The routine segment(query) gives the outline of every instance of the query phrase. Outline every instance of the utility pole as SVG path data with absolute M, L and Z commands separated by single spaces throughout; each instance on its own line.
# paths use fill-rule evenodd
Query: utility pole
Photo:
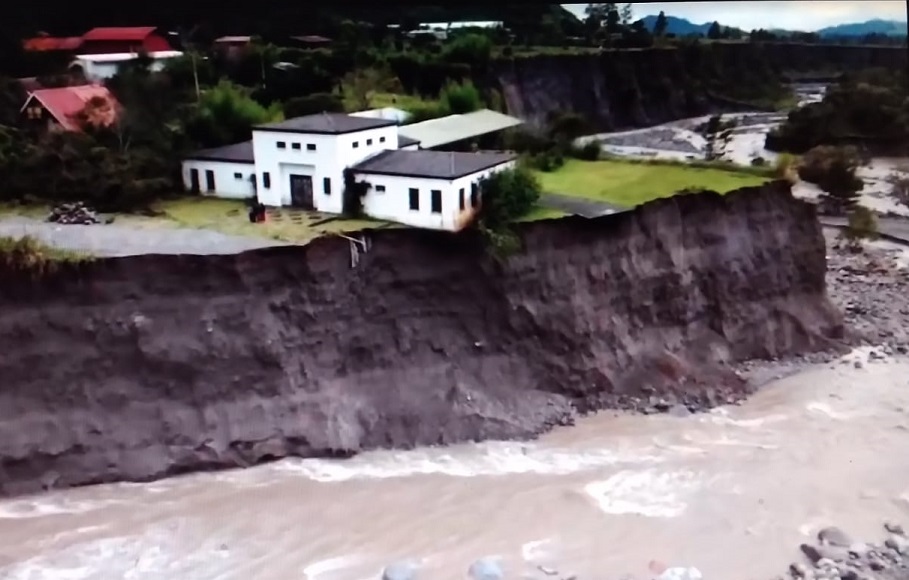
M 196 52 L 192 48 L 190 53 L 192 65 L 194 82 L 196 96 L 197 98 L 197 102 L 201 102 L 201 94 L 198 73 L 197 69 Z

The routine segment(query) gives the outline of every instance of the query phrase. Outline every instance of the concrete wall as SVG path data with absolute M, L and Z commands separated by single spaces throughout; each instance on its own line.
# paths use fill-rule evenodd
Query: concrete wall
M 199 192 L 203 195 L 211 195 L 217 197 L 231 199 L 246 199 L 255 196 L 255 187 L 253 181 L 255 174 L 255 166 L 251 163 L 246 163 L 200 160 L 185 160 L 182 164 L 182 180 L 186 191 L 192 191 L 191 176 L 191 169 L 197 169 L 199 176 Z M 215 184 L 214 190 L 208 190 L 206 175 L 207 170 L 213 172 Z
M 490 169 L 453 180 L 449 180 L 366 174 L 359 174 L 356 179 L 368 182 L 371 186 L 364 198 L 364 213 L 378 219 L 384 219 L 416 227 L 453 231 L 457 231 L 468 225 L 481 203 L 482 197 L 478 192 L 476 204 L 471 204 L 471 185 L 490 174 L 513 166 L 515 162 L 509 162 Z M 441 212 L 432 212 L 432 189 L 441 191 Z M 419 205 L 417 209 L 410 209 L 410 188 L 417 188 L 419 197 Z M 462 209 L 460 201 L 463 188 L 464 204 Z
M 316 210 L 331 213 L 341 213 L 343 209 L 343 173 L 345 169 L 383 150 L 397 149 L 397 126 L 389 126 L 376 129 L 339 135 L 324 135 L 277 131 L 253 130 L 253 146 L 260 202 L 268 206 L 291 206 L 290 175 L 310 175 L 313 185 L 313 203 Z M 327 178 L 330 192 L 325 191 Z

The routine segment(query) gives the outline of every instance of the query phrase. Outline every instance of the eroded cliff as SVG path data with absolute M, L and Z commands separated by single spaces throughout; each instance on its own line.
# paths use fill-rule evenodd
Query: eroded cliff
M 821 349 L 842 333 L 841 317 L 825 296 L 825 244 L 812 205 L 793 199 L 784 182 L 730 193 L 690 195 L 650 203 L 632 212 L 595 219 L 573 218 L 524 224 L 520 232 L 525 248 L 502 265 L 490 260 L 471 236 L 411 230 L 370 231 L 372 247 L 352 269 L 349 242 L 341 238 L 321 239 L 305 247 L 276 248 L 230 256 L 149 256 L 101 260 L 63 269 L 39 280 L 4 272 L 0 294 L 0 491 L 8 494 L 104 481 L 148 479 L 185 471 L 249 464 L 286 455 L 342 456 L 373 447 L 424 445 L 487 438 L 528 437 L 571 419 L 574 408 L 626 407 L 654 395 L 695 405 L 718 403 L 742 394 L 744 385 L 712 362 Z
M 501 90 L 508 112 L 538 126 L 544 126 L 549 114 L 567 111 L 579 112 L 590 122 L 592 132 L 647 126 L 684 118 L 744 108 L 730 105 L 736 101 L 766 100 L 774 94 L 774 88 L 785 77 L 823 73 L 832 74 L 875 67 L 892 69 L 905 68 L 907 61 L 906 48 L 879 46 L 822 45 L 794 43 L 741 43 L 696 44 L 675 48 L 605 51 L 600 54 L 542 55 L 499 60 L 494 63 L 491 81 Z

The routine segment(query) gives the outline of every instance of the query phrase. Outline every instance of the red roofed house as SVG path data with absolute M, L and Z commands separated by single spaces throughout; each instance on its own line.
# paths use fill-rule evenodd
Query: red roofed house
M 82 45 L 82 37 L 52 37 L 46 34 L 42 34 L 33 38 L 27 39 L 23 42 L 23 46 L 26 51 L 32 51 L 47 52 L 51 51 L 62 52 L 74 52 Z
M 99 85 L 83 85 L 57 88 L 39 89 L 30 93 L 20 112 L 23 118 L 23 125 L 33 128 L 54 130 L 81 131 L 84 122 L 99 126 L 109 126 L 117 120 L 120 105 L 106 87 Z
M 93 29 L 83 34 L 79 54 L 111 54 L 172 51 L 173 47 L 163 35 L 159 34 L 156 27 L 102 27 Z

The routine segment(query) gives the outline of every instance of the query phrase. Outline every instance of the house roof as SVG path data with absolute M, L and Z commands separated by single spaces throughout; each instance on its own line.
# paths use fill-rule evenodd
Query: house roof
M 300 35 L 296 36 L 291 36 L 290 38 L 304 42 L 311 43 L 324 43 L 331 42 L 331 39 L 323 36 L 317 35 Z
M 472 138 L 513 127 L 524 123 L 520 119 L 487 109 L 470 113 L 454 115 L 413 124 L 400 126 L 399 134 L 420 141 L 422 148 L 431 148 Z
M 398 139 L 398 147 L 404 147 L 416 144 L 419 146 L 420 142 L 416 140 L 399 134 Z
M 185 160 L 201 160 L 251 164 L 254 163 L 253 145 L 252 140 L 229 145 L 197 151 L 187 156 Z
M 84 110 L 89 101 L 95 98 L 101 98 L 111 105 L 110 109 L 104 113 L 99 121 L 105 125 L 110 125 L 116 120 L 118 105 L 116 100 L 106 87 L 99 85 L 76 86 L 41 89 L 31 92 L 21 110 L 26 109 L 33 98 L 41 103 L 45 108 L 63 128 L 73 131 L 81 130 L 76 116 Z
M 396 125 L 397 121 L 391 120 L 352 116 L 341 113 L 323 113 L 294 118 L 279 122 L 255 126 L 254 130 L 298 133 L 321 134 L 343 134 Z
M 352 167 L 357 173 L 429 178 L 451 180 L 479 172 L 516 159 L 516 155 L 505 153 L 483 152 L 453 152 L 421 150 L 417 151 L 388 150 L 379 153 Z
M 214 43 L 230 43 L 241 42 L 246 43 L 251 41 L 251 36 L 236 35 L 230 36 L 223 36 L 215 39 Z
M 41 51 L 76 50 L 82 43 L 82 37 L 60 37 L 41 36 L 30 38 L 23 41 L 23 48 L 28 51 Z
M 94 28 L 85 33 L 81 38 L 85 41 L 142 41 L 158 29 L 152 26 L 145 27 L 100 27 Z
M 112 53 L 110 54 L 79 54 L 75 56 L 76 59 L 91 62 L 119 62 L 133 60 L 139 57 L 139 53 Z M 180 51 L 158 51 L 148 52 L 147 56 L 152 59 L 165 59 L 178 57 L 184 54 Z

